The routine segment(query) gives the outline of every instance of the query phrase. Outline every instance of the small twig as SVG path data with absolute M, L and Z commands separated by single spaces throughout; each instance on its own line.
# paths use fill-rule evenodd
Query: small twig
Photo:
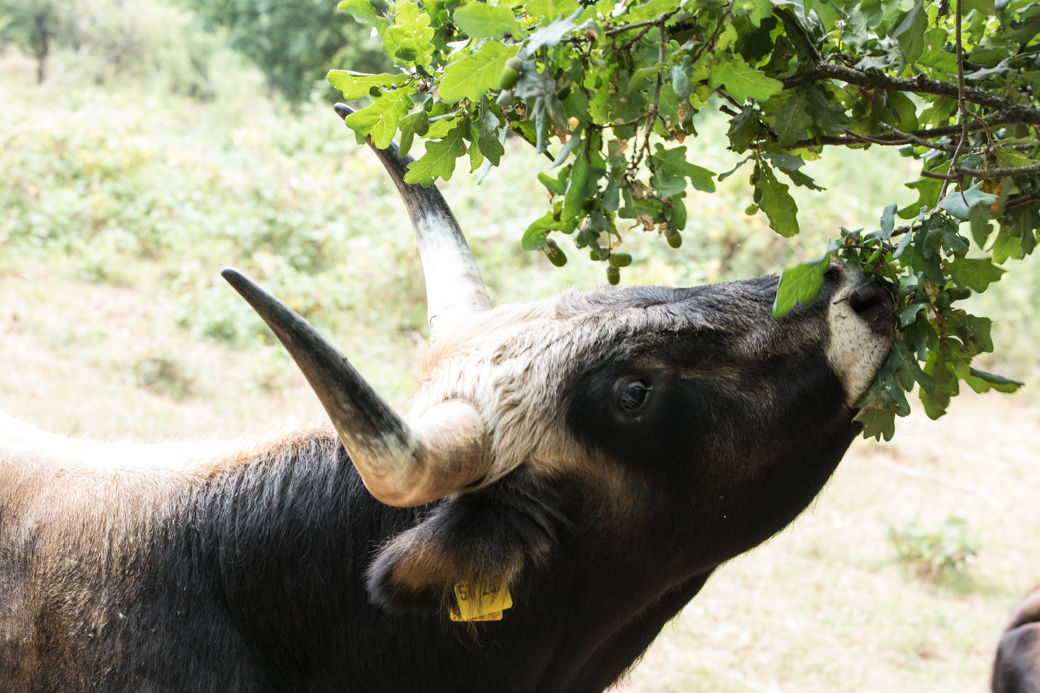
M 832 79 L 869 89 L 877 89 L 943 96 L 957 99 L 959 91 L 956 85 L 946 82 L 924 79 L 923 75 L 916 79 L 893 78 L 882 74 L 870 73 L 841 65 L 822 63 L 811 69 L 781 80 L 785 89 Z M 1026 106 L 1020 106 L 987 91 L 973 87 L 965 87 L 965 101 L 1002 111 L 1016 119 L 1010 122 L 1021 122 L 1029 124 L 1040 124 L 1040 109 Z
M 955 151 L 955 148 L 947 145 L 942 145 L 936 144 L 911 133 L 902 131 L 894 127 L 883 121 L 878 122 L 882 127 L 898 137 L 904 138 L 907 142 L 928 148 L 949 153 Z M 874 142 L 876 143 L 883 144 L 882 142 Z
M 651 27 L 659 25 L 663 26 L 664 22 L 680 10 L 677 9 L 673 11 L 662 15 L 654 19 L 627 25 L 620 26 L 605 30 L 605 35 L 612 36 L 631 30 L 646 27 Z
M 635 37 L 625 43 L 620 49 L 622 52 L 627 51 L 636 43 L 641 39 L 655 26 L 655 22 L 651 22 L 648 26 L 644 27 Z
M 964 73 L 964 55 L 962 41 L 962 0 L 956 0 L 955 15 L 955 44 L 958 73 L 958 111 L 960 123 L 962 127 L 961 136 L 952 157 L 950 171 L 956 171 L 959 158 L 962 150 L 968 139 L 969 132 L 968 127 L 969 114 L 967 110 L 965 99 L 966 88 Z M 939 195 L 940 200 L 945 197 L 949 183 L 949 178 L 944 183 Z
M 856 133 L 846 128 L 844 131 L 847 137 L 855 139 L 863 143 L 872 144 L 877 144 L 881 146 L 889 146 L 897 143 L 890 140 L 883 140 L 872 136 L 862 135 Z
M 819 146 L 844 146 L 862 143 L 858 139 L 840 136 L 821 136 L 811 139 L 802 140 L 782 147 L 788 150 Z M 962 131 L 962 125 L 957 125 L 905 132 L 904 134 L 927 138 L 933 138 L 958 134 Z M 1022 122 L 1014 115 L 1009 116 L 1008 111 L 997 111 L 981 121 L 987 125 L 991 126 Z M 896 135 L 873 136 L 877 143 L 887 146 L 905 144 L 906 140 Z M 979 123 L 973 123 L 969 125 L 969 131 L 976 131 L 982 129 L 983 125 Z
M 667 48 L 667 42 L 665 28 L 665 21 L 661 19 L 659 25 L 659 61 L 660 65 L 657 72 L 657 82 L 653 102 L 646 114 L 646 132 L 644 142 L 634 163 L 629 170 L 636 171 L 643 159 L 649 151 L 651 135 L 659 114 L 659 103 L 663 82 L 663 71 Z M 653 171 L 652 161 L 648 161 L 649 168 Z
M 957 167 L 956 171 L 973 177 L 991 180 L 996 178 L 1034 173 L 1040 173 L 1040 164 L 1036 164 L 1029 166 L 1000 168 L 980 169 L 976 169 Z
M 725 25 L 726 19 L 730 16 L 735 0 L 730 0 L 723 12 L 711 36 L 707 42 L 701 44 L 696 51 L 691 57 L 691 63 L 696 64 L 706 49 L 715 44 L 722 30 Z
M 718 87 L 714 92 L 723 98 L 740 111 L 743 111 L 744 105 L 739 103 L 731 96 L 726 92 L 723 86 Z
M 954 181 L 963 179 L 963 175 L 957 174 L 944 174 L 927 171 L 920 171 L 920 177 L 946 181 Z M 942 199 L 943 195 L 938 199 Z
M 1032 194 L 1025 195 L 1007 203 L 1005 206 L 1005 211 L 1015 209 L 1026 205 L 1036 201 L 1040 201 L 1040 193 L 1030 193 Z

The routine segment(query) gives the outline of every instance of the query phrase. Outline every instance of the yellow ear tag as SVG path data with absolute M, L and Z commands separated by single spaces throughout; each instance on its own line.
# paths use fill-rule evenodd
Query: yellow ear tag
M 458 607 L 450 610 L 450 620 L 461 622 L 482 621 L 497 621 L 502 619 L 503 611 L 513 606 L 512 598 L 507 585 L 499 582 L 489 581 L 484 583 L 460 582 L 453 587 Z

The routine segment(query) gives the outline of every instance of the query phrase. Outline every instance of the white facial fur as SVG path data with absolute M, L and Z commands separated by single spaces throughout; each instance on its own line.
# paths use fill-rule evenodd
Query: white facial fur
M 841 285 L 832 297 L 828 313 L 828 320 L 830 331 L 830 342 L 827 353 L 828 362 L 841 380 L 848 394 L 847 404 L 852 407 L 866 391 L 889 351 L 892 339 L 875 333 L 865 321 L 853 311 L 850 299 L 856 290 L 867 284 L 869 280 L 861 273 L 841 267 L 842 275 Z

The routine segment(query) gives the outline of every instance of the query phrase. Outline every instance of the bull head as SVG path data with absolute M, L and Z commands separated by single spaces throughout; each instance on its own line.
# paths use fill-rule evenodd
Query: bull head
M 391 604 L 434 593 L 461 573 L 515 578 L 524 565 L 541 560 L 552 550 L 555 528 L 574 518 L 567 503 L 580 505 L 583 522 L 617 527 L 611 542 L 629 541 L 638 553 L 641 526 L 668 527 L 660 572 L 677 584 L 761 542 L 790 522 L 820 490 L 858 431 L 854 408 L 887 354 L 893 334 L 892 303 L 887 292 L 858 273 L 836 264 L 828 270 L 820 300 L 777 321 L 770 313 L 778 282 L 774 277 L 685 289 L 654 287 L 605 288 L 493 309 L 465 239 L 439 191 L 403 182 L 408 162 L 393 145 L 376 153 L 392 177 L 411 214 L 426 279 L 431 347 L 408 418 L 395 413 L 335 348 L 291 310 L 232 268 L 222 273 L 264 319 L 298 363 L 331 418 L 343 444 L 372 496 L 387 504 L 407 508 L 446 499 L 418 516 L 423 521 L 386 545 L 370 571 L 370 589 Z M 581 500 L 551 501 L 566 478 L 581 478 Z M 500 490 L 513 485 L 508 499 Z M 341 117 L 351 111 L 337 104 Z

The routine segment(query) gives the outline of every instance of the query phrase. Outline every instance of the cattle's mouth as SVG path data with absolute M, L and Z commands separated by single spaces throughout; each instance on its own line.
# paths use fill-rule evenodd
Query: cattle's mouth
M 885 337 L 891 337 L 894 328 L 892 321 L 894 310 L 894 302 L 889 292 L 882 286 L 875 282 L 869 282 L 856 289 L 848 298 L 849 307 L 865 322 L 873 333 Z

